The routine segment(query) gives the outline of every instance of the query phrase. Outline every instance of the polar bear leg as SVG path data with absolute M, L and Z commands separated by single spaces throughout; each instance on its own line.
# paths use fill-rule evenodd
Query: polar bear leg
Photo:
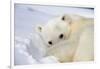
M 94 46 L 93 48 L 94 44 L 94 32 L 92 31 L 94 31 L 93 27 L 89 27 L 85 29 L 82 34 L 80 38 L 79 45 L 73 59 L 73 61 L 87 61 L 95 59 L 94 58 Z

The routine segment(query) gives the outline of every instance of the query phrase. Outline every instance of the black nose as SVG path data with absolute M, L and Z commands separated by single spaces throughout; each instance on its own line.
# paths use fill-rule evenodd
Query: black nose
M 51 45 L 52 45 L 52 41 L 47 42 Z

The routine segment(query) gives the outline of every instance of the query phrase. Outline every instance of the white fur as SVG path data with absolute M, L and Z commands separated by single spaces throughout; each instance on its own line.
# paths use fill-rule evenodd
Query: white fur
M 89 26 L 87 30 L 87 28 L 82 32 L 79 43 L 78 47 L 74 56 L 73 61 L 80 61 L 93 60 L 94 58 L 94 41 L 93 43 L 94 37 L 93 39 L 94 36 L 93 29 L 92 25 L 90 28 Z
M 51 56 L 55 56 L 60 62 L 78 61 L 93 60 L 93 30 L 91 30 L 90 28 L 87 28 L 93 26 L 93 21 L 94 20 L 90 18 L 86 18 L 78 15 L 61 15 L 63 16 L 59 16 L 49 21 L 48 22 L 47 24 L 43 26 L 39 26 L 38 29 L 40 36 L 44 43 L 47 47 L 47 51 L 46 49 L 47 53 L 46 56 L 51 55 Z M 63 39 L 59 39 L 59 36 L 62 32 L 64 35 Z M 52 45 L 48 44 L 48 41 L 52 41 Z M 62 19 L 64 16 L 64 20 Z M 92 31 L 90 32 L 89 32 L 90 30 Z M 93 29 L 93 27 L 92 28 Z

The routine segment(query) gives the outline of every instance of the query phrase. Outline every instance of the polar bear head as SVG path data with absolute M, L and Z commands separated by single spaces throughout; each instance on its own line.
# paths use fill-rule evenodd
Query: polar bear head
M 70 25 L 72 20 L 71 20 L 70 16 L 66 15 L 62 15 L 62 16 L 55 17 L 55 18 L 49 21 L 48 22 L 46 25 L 42 26 L 38 26 L 37 29 L 40 35 L 40 36 L 43 40 L 46 45 L 50 47 L 51 46 L 52 46 L 61 41 L 68 39 L 71 31 L 70 29 Z

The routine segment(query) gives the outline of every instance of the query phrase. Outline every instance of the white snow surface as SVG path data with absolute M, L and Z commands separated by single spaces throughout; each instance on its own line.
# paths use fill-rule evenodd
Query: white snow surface
M 55 16 L 63 14 L 76 14 L 91 18 L 95 17 L 94 16 L 94 9 L 84 8 L 67 7 L 63 6 L 65 7 L 55 6 L 49 6 L 35 5 L 19 4 L 15 4 L 15 10 L 14 8 L 15 14 L 14 12 L 15 20 L 14 26 L 15 30 L 15 38 L 14 42 L 15 40 L 14 53 L 14 64 L 17 65 L 25 65 L 34 64 L 49 63 L 59 63 L 55 57 L 54 56 L 50 56 L 44 57 L 45 51 L 44 45 L 42 43 L 42 41 L 36 33 L 35 31 L 35 27 L 39 24 L 45 24 L 47 21 Z M 42 46 L 44 47 L 42 48 L 38 48 L 38 46 Z M 35 39 L 33 40 L 31 42 L 31 39 Z

